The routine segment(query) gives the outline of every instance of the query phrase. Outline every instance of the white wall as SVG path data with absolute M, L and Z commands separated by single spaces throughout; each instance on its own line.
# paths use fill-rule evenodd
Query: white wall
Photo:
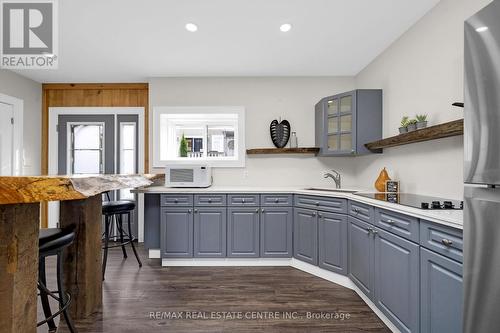
M 291 123 L 292 131 L 296 131 L 299 141 L 299 146 L 314 146 L 314 105 L 324 96 L 351 90 L 354 86 L 354 78 L 332 77 L 300 78 L 296 77 L 282 78 L 247 78 L 154 78 L 150 80 L 150 101 L 151 109 L 155 106 L 212 106 L 241 105 L 246 107 L 246 148 L 273 147 L 269 134 L 269 123 L 281 116 Z M 356 183 L 352 158 L 318 158 L 311 155 L 306 157 L 266 156 L 247 156 L 246 168 L 214 169 L 214 185 L 331 185 L 332 181 L 323 179 L 322 173 L 331 167 L 342 171 L 345 185 L 352 185 Z
M 23 169 L 24 175 L 40 175 L 41 155 L 41 101 L 42 93 L 41 84 L 21 76 L 13 72 L 5 70 L 0 70 L 0 93 L 12 96 L 24 100 L 24 106 L 23 141 L 24 155 L 25 159 Z
M 440 3 L 361 72 L 356 78 L 356 88 L 382 88 L 384 92 L 384 137 L 396 135 L 401 117 L 405 115 L 412 117 L 418 113 L 429 114 L 429 124 L 431 125 L 462 118 L 463 110 L 450 105 L 456 101 L 463 101 L 463 22 L 492 0 L 442 0 Z M 401 180 L 402 190 L 408 192 L 437 195 L 453 198 L 460 198 L 463 194 L 462 184 L 463 174 L 463 137 L 456 137 L 386 149 L 383 155 L 356 158 L 358 180 L 360 184 L 373 182 L 382 167 L 387 166 L 391 177 Z

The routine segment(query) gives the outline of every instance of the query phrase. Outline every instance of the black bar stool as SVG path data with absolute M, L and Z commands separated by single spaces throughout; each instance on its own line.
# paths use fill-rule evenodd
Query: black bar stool
M 53 319 L 62 313 L 71 333 L 75 333 L 76 330 L 69 315 L 67 310 L 71 302 L 71 298 L 69 294 L 65 292 L 63 285 L 62 256 L 64 248 L 72 244 L 75 238 L 75 233 L 70 229 L 49 228 L 51 229 L 40 229 L 39 234 L 39 272 L 38 287 L 40 294 L 43 311 L 45 316 L 45 320 L 38 322 L 37 327 L 47 323 L 50 332 L 58 330 Z M 57 291 L 51 291 L 47 288 L 45 260 L 47 256 L 57 256 Z M 59 302 L 59 310 L 53 314 L 52 313 L 49 302 L 49 296 Z
M 108 248 L 121 247 L 122 249 L 124 259 L 128 257 L 126 252 L 125 245 L 130 244 L 140 267 L 142 267 L 142 263 L 137 253 L 134 243 L 135 239 L 132 234 L 131 227 L 131 213 L 135 208 L 135 202 L 126 200 L 121 201 L 106 201 L 102 203 L 102 213 L 105 218 L 104 226 L 105 230 L 103 235 L 104 241 L 104 246 L 101 248 L 104 250 L 104 254 L 102 266 L 102 278 L 105 279 L 105 274 L 108 252 Z M 115 231 L 118 232 L 118 236 L 116 233 L 110 234 L 111 225 L 114 219 L 116 222 L 116 227 Z M 120 237 L 120 242 L 115 245 L 109 245 L 109 240 Z M 123 215 L 127 216 L 127 233 L 123 229 Z M 109 200 L 109 195 L 107 192 L 106 194 Z

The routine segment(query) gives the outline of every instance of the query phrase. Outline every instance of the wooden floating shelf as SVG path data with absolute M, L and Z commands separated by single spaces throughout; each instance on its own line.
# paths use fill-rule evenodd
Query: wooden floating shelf
M 248 155 L 263 154 L 316 154 L 318 153 L 320 149 L 316 147 L 306 147 L 304 148 L 261 148 L 247 149 L 247 151 L 246 151 Z
M 412 143 L 420 142 L 455 136 L 463 135 L 463 131 L 464 127 L 462 119 L 457 120 L 429 127 L 387 138 L 377 141 L 365 144 L 368 149 L 375 151 L 386 148 L 404 145 Z

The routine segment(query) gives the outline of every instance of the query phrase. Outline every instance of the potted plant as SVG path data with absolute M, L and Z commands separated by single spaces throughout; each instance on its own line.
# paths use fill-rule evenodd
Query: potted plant
M 399 133 L 402 134 L 407 132 L 408 130 L 407 128 L 409 119 L 408 116 L 403 116 L 405 117 L 402 117 L 399 129 Z
M 417 129 L 421 129 L 427 127 L 427 115 L 423 114 L 419 115 L 416 115 L 416 121 L 417 119 L 416 127 Z
M 415 131 L 417 127 L 416 128 L 417 120 L 415 119 L 411 119 L 409 120 L 408 121 L 408 127 L 407 125 L 408 132 L 410 132 Z
M 188 151 L 188 146 L 187 141 L 185 138 L 184 134 L 183 134 L 180 141 L 179 153 L 180 157 L 187 157 Z

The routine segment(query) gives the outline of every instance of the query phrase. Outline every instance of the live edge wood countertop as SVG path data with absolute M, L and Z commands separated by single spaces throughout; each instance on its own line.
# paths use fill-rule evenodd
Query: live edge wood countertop
M 146 174 L 144 175 L 102 175 L 80 176 L 30 176 L 8 177 L 0 177 L 0 204 L 11 204 L 32 203 L 48 201 L 60 201 L 84 199 L 107 191 L 128 188 L 133 188 L 150 185 L 156 179 L 164 175 L 154 175 Z

